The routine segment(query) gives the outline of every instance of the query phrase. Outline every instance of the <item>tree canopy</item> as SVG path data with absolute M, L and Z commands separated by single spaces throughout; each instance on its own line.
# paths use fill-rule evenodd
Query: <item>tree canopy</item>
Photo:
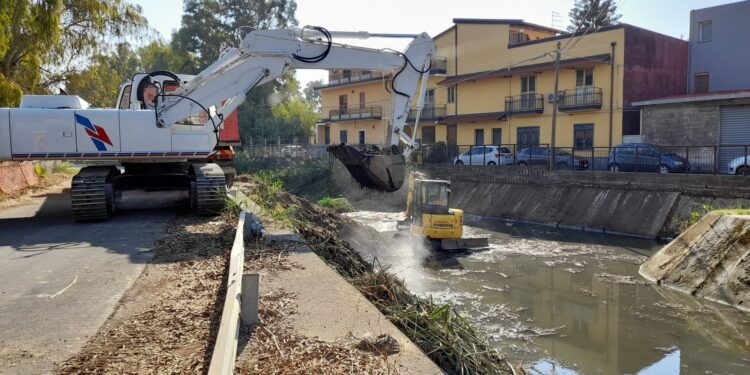
M 51 87 L 66 80 L 69 74 L 75 73 L 82 60 L 86 60 L 93 54 L 112 46 L 112 42 L 122 38 L 136 36 L 147 28 L 147 21 L 141 14 L 140 7 L 121 0 L 0 0 L 0 65 L 0 91 L 6 92 L 9 87 L 31 93 L 40 93 L 49 92 Z M 12 96 L 0 95 L 0 106 L 13 106 L 18 104 Z
M 0 0 L 0 106 L 17 106 L 22 93 L 49 93 L 59 85 L 64 85 L 67 92 L 81 96 L 95 107 L 114 107 L 121 83 L 131 79 L 134 73 L 164 70 L 186 74 L 196 74 L 216 60 L 225 48 L 237 46 L 243 35 L 250 30 L 297 26 L 296 2 L 292 0 L 184 0 L 184 10 L 180 28 L 171 35 L 171 41 L 156 40 L 135 47 L 130 43 L 143 41 L 148 29 L 140 7 L 125 0 Z M 241 133 L 244 140 L 263 138 L 302 138 L 310 135 L 315 122 L 314 105 L 304 100 L 292 71 L 272 83 L 254 88 L 238 110 Z
M 621 15 L 617 13 L 617 5 L 611 0 L 576 0 L 574 6 L 569 13 L 571 23 L 567 28 L 569 32 L 583 31 L 590 30 L 595 30 L 601 27 L 616 24 L 620 21 Z

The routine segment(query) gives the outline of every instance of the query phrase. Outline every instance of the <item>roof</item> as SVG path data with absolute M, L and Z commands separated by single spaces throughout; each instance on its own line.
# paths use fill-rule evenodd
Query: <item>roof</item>
M 473 81 L 479 79 L 508 77 L 515 75 L 535 72 L 541 70 L 554 68 L 554 61 L 548 62 L 509 68 L 458 75 L 449 77 L 437 83 L 441 85 L 448 85 L 466 81 Z M 561 60 L 560 65 L 561 68 L 571 67 L 585 63 L 609 63 L 610 59 L 610 54 L 602 54 L 583 57 Z
M 631 103 L 635 106 L 645 106 L 669 104 L 707 101 L 724 100 L 750 98 L 750 89 L 746 89 L 744 90 L 740 90 L 718 91 L 706 93 L 696 93 L 677 95 Z
M 496 25 L 516 25 L 529 27 L 543 30 L 555 33 L 562 33 L 562 31 L 557 29 L 532 23 L 526 22 L 522 19 L 491 19 L 469 18 L 454 18 L 453 21 L 454 24 L 473 24 Z

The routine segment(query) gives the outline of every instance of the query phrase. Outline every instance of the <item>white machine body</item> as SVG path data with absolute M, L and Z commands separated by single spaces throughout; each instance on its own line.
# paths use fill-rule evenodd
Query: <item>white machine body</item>
M 403 130 L 411 104 L 411 96 L 418 90 L 418 80 L 422 79 L 420 99 L 424 97 L 429 64 L 435 48 L 428 34 L 390 36 L 414 38 L 403 53 L 332 43 L 330 35 L 368 38 L 368 33 L 329 32 L 318 29 L 305 28 L 299 29 L 258 30 L 247 33 L 239 48 L 226 49 L 217 61 L 195 76 L 180 75 L 172 89 L 161 91 L 153 106 L 145 106 L 136 93 L 142 79 L 153 78 L 158 84 L 165 74 L 136 74 L 126 93 L 121 91 L 116 109 L 91 109 L 85 101 L 75 95 L 25 95 L 19 108 L 0 108 L 0 160 L 32 160 L 51 159 L 64 160 L 97 159 L 138 161 L 180 161 L 207 158 L 217 145 L 216 128 L 223 115 L 227 115 L 237 108 L 251 89 L 281 76 L 289 69 L 327 69 L 344 68 L 377 70 L 397 73 L 392 85 L 394 89 L 390 119 L 387 146 L 405 144 L 406 154 L 418 146 Z M 195 118 L 201 113 L 203 123 L 191 124 L 186 119 Z M 308 56 L 324 56 L 321 60 L 310 61 Z

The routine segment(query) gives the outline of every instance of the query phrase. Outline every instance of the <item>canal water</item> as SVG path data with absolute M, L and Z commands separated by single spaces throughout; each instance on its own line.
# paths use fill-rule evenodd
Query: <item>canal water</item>
M 648 284 L 638 275 L 638 266 L 664 244 L 651 240 L 556 229 L 467 216 L 464 235 L 471 237 L 490 237 L 490 249 L 479 252 L 446 256 L 425 263 L 430 251 L 408 244 L 364 255 L 374 257 L 405 281 L 411 291 L 438 301 L 452 304 L 478 327 L 500 351 L 513 361 L 523 361 L 525 369 L 535 374 L 750 374 L 750 315 L 719 305 L 702 301 Z M 367 211 L 360 211 L 347 215 L 380 231 L 393 231 L 402 214 Z

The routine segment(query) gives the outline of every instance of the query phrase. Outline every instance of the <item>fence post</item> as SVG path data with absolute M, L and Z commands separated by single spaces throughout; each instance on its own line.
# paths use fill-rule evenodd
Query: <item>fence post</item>
M 713 165 L 714 163 L 713 170 L 713 174 L 717 174 L 718 170 L 718 154 L 719 150 L 718 146 L 714 146 L 714 151 L 713 155 L 714 159 Z
M 592 146 L 591 153 L 591 162 L 589 166 L 590 171 L 594 171 L 594 163 L 595 147 Z
M 686 146 L 686 157 L 685 155 L 686 162 L 689 166 L 690 163 L 689 154 L 689 146 Z M 686 173 L 690 172 L 687 167 L 687 164 L 685 170 Z
M 468 151 L 469 161 L 469 165 L 473 165 L 473 153 L 472 155 L 473 146 L 470 145 L 469 152 Z
M 242 323 L 249 326 L 258 323 L 259 285 L 259 274 L 255 273 L 250 274 L 243 274 L 241 280 L 242 284 L 241 291 L 241 299 L 240 312 Z

